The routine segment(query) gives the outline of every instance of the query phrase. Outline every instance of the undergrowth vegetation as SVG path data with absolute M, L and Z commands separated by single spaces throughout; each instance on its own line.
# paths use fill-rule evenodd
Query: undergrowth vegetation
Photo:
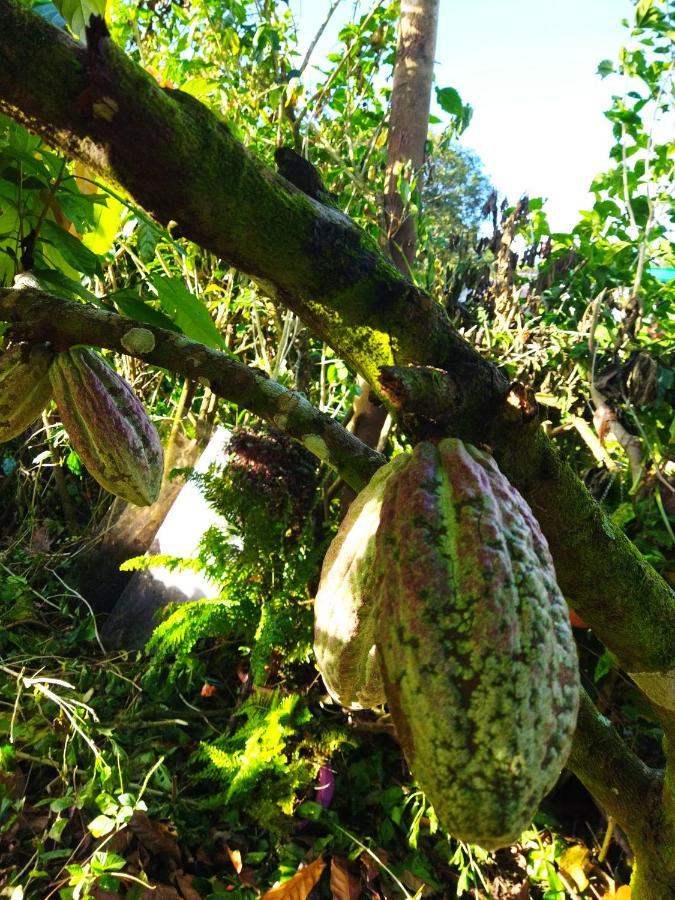
M 625 898 L 631 859 L 625 840 L 572 775 L 566 773 L 518 844 L 492 854 L 447 838 L 407 770 L 385 709 L 347 713 L 330 700 L 313 663 L 312 602 L 324 554 L 346 503 L 343 484 L 305 450 L 215 397 L 209 386 L 109 355 L 145 402 L 171 456 L 181 437 L 204 443 L 217 421 L 231 433 L 225 459 L 202 475 L 190 475 L 222 523 L 206 531 L 196 556 L 141 556 L 125 564 L 127 572 L 161 566 L 202 573 L 214 588 L 209 596 L 167 608 L 143 653 L 105 648 L 96 597 L 79 589 L 80 564 L 109 525 L 107 499 L 87 474 L 52 408 L 30 433 L 2 447 L 0 462 L 0 896 L 13 900 L 255 897 L 282 883 L 274 897 L 322 897 Z M 460 332 L 515 379 L 534 387 L 551 437 L 611 518 L 670 582 L 674 582 L 675 463 L 673 453 L 675 384 L 673 286 L 662 274 L 674 265 L 667 229 L 672 166 L 658 130 L 670 68 L 664 4 L 642 2 L 616 72 L 617 94 L 609 112 L 615 140 L 608 169 L 591 186 L 594 202 L 571 233 L 551 233 L 542 200 L 499 201 L 472 154 L 461 147 L 452 88 L 437 93 L 447 116 L 431 142 L 425 193 L 402 177 L 401 188 L 419 214 L 419 265 L 414 275 L 448 311 Z M 26 265 L 25 235 L 32 234 L 31 267 L 44 289 L 63 299 L 79 299 L 175 331 L 228 353 L 305 395 L 325 413 L 346 423 L 358 388 L 343 362 L 247 278 L 198 247 L 173 238 L 127 199 L 5 117 L 0 118 L 0 284 L 9 284 Z M 393 63 L 398 4 L 381 2 L 341 29 L 339 53 L 304 83 L 293 20 L 285 4 L 248 2 L 136 3 L 113 0 L 108 11 L 113 38 L 162 83 L 176 86 L 208 105 L 270 166 L 278 142 L 309 150 L 338 206 L 382 241 L 382 204 L 390 89 L 377 75 Z M 576 621 L 584 687 L 634 750 L 650 765 L 662 765 L 661 732 L 650 707 L 588 628 Z M 385 451 L 403 446 L 402 436 L 385 428 Z

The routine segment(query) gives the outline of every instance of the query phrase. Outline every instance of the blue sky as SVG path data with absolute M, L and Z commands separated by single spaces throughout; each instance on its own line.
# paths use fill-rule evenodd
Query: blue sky
M 474 108 L 474 117 L 461 142 L 477 152 L 495 186 L 513 202 L 523 193 L 548 197 L 547 209 L 553 230 L 566 230 L 576 223 L 579 209 L 589 207 L 588 187 L 595 174 L 607 168 L 612 129 L 603 114 L 616 87 L 611 78 L 602 81 L 595 71 L 601 59 L 616 59 L 619 48 L 628 40 L 628 30 L 621 26 L 622 17 L 632 19 L 632 0 L 446 0 L 442 0 L 435 68 L 436 86 L 454 86 Z M 290 0 L 304 46 L 309 43 L 329 8 L 329 0 Z M 349 19 L 354 3 L 344 0 L 313 58 L 316 63 L 335 46 L 338 25 Z M 369 2 L 360 4 L 362 9 L 371 7 Z

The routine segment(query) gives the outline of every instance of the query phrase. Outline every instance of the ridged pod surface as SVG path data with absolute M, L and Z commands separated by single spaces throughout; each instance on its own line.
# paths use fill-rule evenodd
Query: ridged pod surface
M 365 489 L 361 491 L 352 503 L 324 559 L 319 588 L 315 600 L 315 630 L 314 647 L 318 667 L 328 691 L 343 706 L 354 709 L 378 706 L 384 702 L 385 696 L 375 644 L 378 619 L 372 582 L 375 541 L 386 484 L 402 467 L 409 457 L 402 454 L 378 470 Z
M 575 726 L 579 699 L 577 658 L 566 605 L 557 584 L 548 546 L 527 503 L 501 473 L 492 457 L 459 440 L 447 439 L 438 444 L 418 444 L 408 464 L 389 480 L 382 506 L 376 548 L 380 628 L 378 642 L 387 700 L 410 769 L 433 805 L 444 828 L 455 837 L 491 849 L 511 844 L 528 827 L 542 798 L 553 787 L 568 756 Z
M 100 485 L 113 494 L 139 506 L 151 505 L 159 495 L 163 471 L 163 451 L 159 437 L 142 404 L 128 383 L 111 368 L 97 353 L 85 348 L 72 348 L 66 352 L 58 354 L 49 370 L 53 392 L 63 424 L 75 449 L 90 473 Z
M 0 442 L 6 442 L 19 435 L 38 418 L 51 399 L 52 391 L 48 371 L 55 354 L 41 346 L 28 347 L 16 345 L 0 354 Z

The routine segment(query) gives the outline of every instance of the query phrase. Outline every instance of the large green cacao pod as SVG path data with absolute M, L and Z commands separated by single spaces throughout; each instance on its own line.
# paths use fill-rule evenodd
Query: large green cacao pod
M 318 591 L 315 600 L 315 625 L 314 646 L 317 663 L 327 689 L 338 702 L 349 708 L 366 708 L 383 704 L 385 697 L 376 648 L 377 612 L 372 581 L 375 540 L 386 483 L 404 466 L 408 456 L 403 454 L 378 470 L 365 489 L 361 491 L 352 503 L 325 557 Z
M 163 472 L 163 451 L 159 437 L 142 404 L 128 383 L 113 370 L 97 353 L 85 348 L 74 348 L 57 356 L 49 369 L 53 392 L 63 424 L 75 449 L 90 473 L 105 490 L 139 506 L 150 505 L 158 498 Z
M 52 392 L 48 373 L 54 354 L 42 346 L 29 347 L 17 345 L 0 354 L 0 442 L 6 442 L 19 435 L 38 418 L 51 399 Z
M 490 849 L 512 844 L 528 826 L 542 798 L 553 787 L 569 754 L 578 708 L 579 691 L 577 658 L 566 605 L 557 584 L 548 545 L 527 503 L 500 472 L 493 458 L 474 447 L 450 438 L 437 445 L 425 442 L 416 447 L 408 464 L 388 481 L 382 506 L 376 546 L 379 635 L 378 644 L 387 699 L 404 753 L 415 777 L 433 805 L 444 828 L 455 837 Z

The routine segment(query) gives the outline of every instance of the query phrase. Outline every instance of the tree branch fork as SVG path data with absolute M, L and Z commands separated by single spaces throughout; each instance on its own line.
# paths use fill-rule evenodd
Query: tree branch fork
M 441 420 L 440 431 L 490 445 L 502 470 L 531 505 L 551 546 L 561 589 L 626 671 L 649 675 L 642 687 L 663 706 L 675 673 L 675 598 L 671 590 L 599 508 L 532 419 L 507 414 L 503 405 L 508 386 L 502 374 L 457 335 L 440 307 L 397 273 L 353 222 L 305 196 L 259 163 L 203 105 L 179 91 L 164 91 L 105 38 L 88 52 L 14 0 L 0 0 L 0 107 L 70 155 L 78 156 L 104 177 L 119 184 L 161 222 L 178 221 L 183 234 L 256 278 L 353 366 L 397 412 L 408 434 L 417 435 L 415 403 L 425 391 L 421 414 L 437 426 L 444 407 L 455 412 Z M 287 431 L 335 469 L 358 491 L 384 460 L 300 396 L 239 362 L 179 335 L 36 291 L 0 290 L 0 320 L 10 321 L 16 340 L 49 341 L 58 349 L 81 343 L 126 353 L 207 384 L 214 392 Z M 633 754 L 624 755 L 619 735 L 589 734 L 582 715 L 571 766 L 589 787 L 597 773 L 597 761 L 578 751 L 603 735 L 613 749 L 617 776 L 622 769 L 653 796 L 655 780 L 635 770 Z M 147 353 L 131 353 L 122 340 L 134 326 L 152 332 L 155 347 Z M 610 791 L 602 801 L 619 822 L 626 812 Z M 98 104 L 105 99 L 113 116 L 97 117 Z M 611 772 L 604 773 L 609 784 L 618 783 Z M 672 713 L 665 713 L 667 729 L 672 727 Z M 585 718 L 597 724 L 596 712 Z

